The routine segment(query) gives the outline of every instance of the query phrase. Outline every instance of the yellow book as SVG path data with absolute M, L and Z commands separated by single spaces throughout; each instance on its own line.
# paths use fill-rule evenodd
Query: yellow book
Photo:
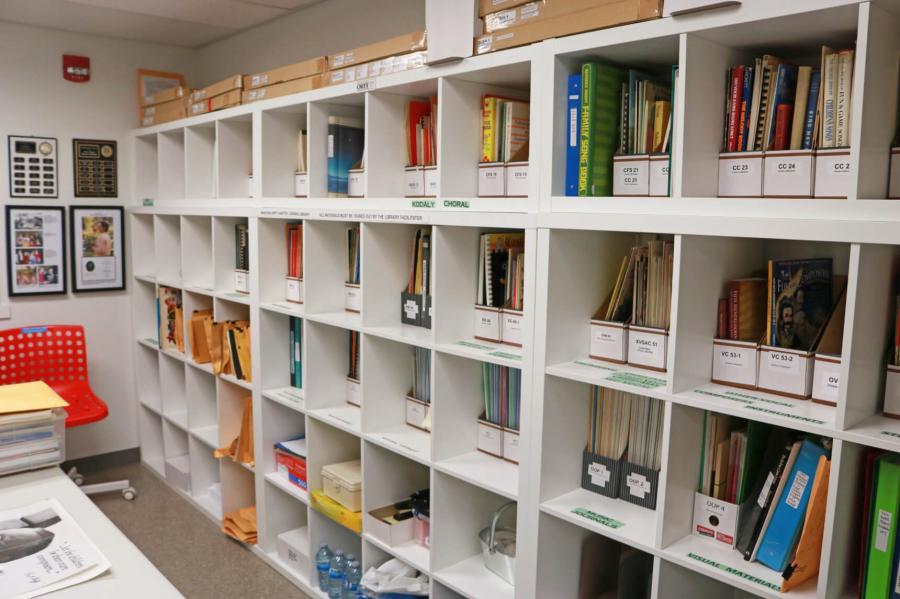
M 492 162 L 496 161 L 496 120 L 497 97 L 484 95 L 482 99 L 482 141 L 483 145 L 481 162 Z
M 666 130 L 668 125 L 671 103 L 662 99 L 655 102 L 654 113 L 655 117 L 654 119 L 652 145 L 651 151 L 655 153 L 662 152 L 664 143 Z

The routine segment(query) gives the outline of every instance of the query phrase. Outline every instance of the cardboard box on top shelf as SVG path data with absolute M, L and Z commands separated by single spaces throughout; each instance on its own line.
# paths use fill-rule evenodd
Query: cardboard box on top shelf
M 291 80 L 276 84 L 254 89 L 246 90 L 242 91 L 242 103 L 246 104 L 256 101 L 284 96 L 297 93 L 313 90 L 322 87 L 323 83 L 323 75 L 314 75 L 314 76 Z
M 480 36 L 475 39 L 475 53 L 480 55 L 490 52 L 524 45 L 550 38 L 558 37 L 660 17 L 662 0 L 615 0 L 593 8 L 559 16 L 542 18 Z
M 541 20 L 560 16 L 613 4 L 621 0 L 534 0 L 518 6 L 494 12 L 484 16 L 484 25 L 485 33 L 489 33 L 528 23 L 532 23 Z
M 250 90 L 264 87 L 288 81 L 309 77 L 323 73 L 327 67 L 327 58 L 322 56 L 279 67 L 264 72 L 243 76 L 243 86 L 245 90 Z
M 340 69 L 330 71 L 325 74 L 325 85 L 335 85 L 387 74 L 400 72 L 424 66 L 426 54 L 423 50 L 402 55 L 389 57 Z
M 140 126 L 145 127 L 173 121 L 187 117 L 189 109 L 189 98 L 183 97 L 152 106 L 146 107 L 141 109 L 141 119 Z
M 241 89 L 243 85 L 243 75 L 233 75 L 233 76 L 212 84 L 201 89 L 195 90 L 191 95 L 191 102 L 194 103 L 217 96 L 236 89 Z
M 516 7 L 527 3 L 531 0 L 479 0 L 478 12 L 479 16 L 483 17 L 488 14 Z
M 241 103 L 241 90 L 235 89 L 208 99 L 197 102 L 191 104 L 190 115 L 195 116 L 240 105 Z
M 387 57 L 415 52 L 427 49 L 426 31 L 418 31 L 391 38 L 353 49 L 334 54 L 328 56 L 328 68 L 332 70 L 339 69 Z
M 181 98 L 188 97 L 193 90 L 188 87 L 178 85 L 152 94 L 141 97 L 141 107 L 145 107 L 157 105 L 166 102 Z

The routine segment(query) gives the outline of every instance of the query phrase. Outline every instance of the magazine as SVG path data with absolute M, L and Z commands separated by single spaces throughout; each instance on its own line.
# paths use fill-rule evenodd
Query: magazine
M 57 500 L 50 499 L 36 502 L 16 509 L 0 512 L 0 599 L 30 598 L 78 584 L 96 577 L 110 568 L 109 562 Z

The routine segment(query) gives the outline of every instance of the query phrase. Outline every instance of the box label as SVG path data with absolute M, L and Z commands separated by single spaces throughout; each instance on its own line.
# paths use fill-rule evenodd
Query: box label
M 626 484 L 631 495 L 640 499 L 644 499 L 651 491 L 651 485 L 649 480 L 643 475 L 636 473 L 630 473 L 626 479 Z
M 792 483 L 786 499 L 786 504 L 793 509 L 798 509 L 804 492 L 809 482 L 809 475 L 799 470 L 796 474 Z
M 772 351 L 766 351 L 766 362 L 768 370 L 781 374 L 786 374 L 795 375 L 800 373 L 800 356 L 793 354 L 784 352 Z M 761 381 L 760 386 L 763 386 Z
M 742 348 L 729 347 L 717 350 L 717 356 L 720 366 L 738 368 L 747 368 L 750 364 L 750 352 Z
M 585 508 L 578 507 L 573 509 L 572 513 L 612 529 L 617 529 L 625 526 L 625 523 L 595 512 Z
M 887 552 L 892 520 L 892 513 L 883 509 L 879 509 L 876 521 L 876 534 L 875 547 L 878 551 Z
M 235 290 L 242 293 L 249 293 L 249 273 L 246 271 L 239 271 L 235 270 Z
M 618 161 L 614 160 L 613 167 L 614 172 L 613 189 L 613 195 L 620 196 L 645 196 L 649 195 L 649 160 L 638 160 Z
M 593 462 L 588 465 L 588 473 L 591 480 L 591 484 L 603 488 L 609 483 L 611 477 L 611 473 L 605 465 L 597 462 Z

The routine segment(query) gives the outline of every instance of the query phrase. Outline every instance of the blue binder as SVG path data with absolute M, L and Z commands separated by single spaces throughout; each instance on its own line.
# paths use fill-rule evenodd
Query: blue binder
M 772 569 L 781 572 L 785 569 L 796 544 L 801 531 L 819 459 L 826 451 L 814 442 L 804 439 L 781 494 L 777 500 L 771 520 L 766 530 L 757 555 L 757 560 Z
M 566 179 L 565 196 L 578 196 L 579 145 L 580 119 L 581 110 L 582 78 L 580 72 L 568 76 L 567 107 L 567 112 Z

